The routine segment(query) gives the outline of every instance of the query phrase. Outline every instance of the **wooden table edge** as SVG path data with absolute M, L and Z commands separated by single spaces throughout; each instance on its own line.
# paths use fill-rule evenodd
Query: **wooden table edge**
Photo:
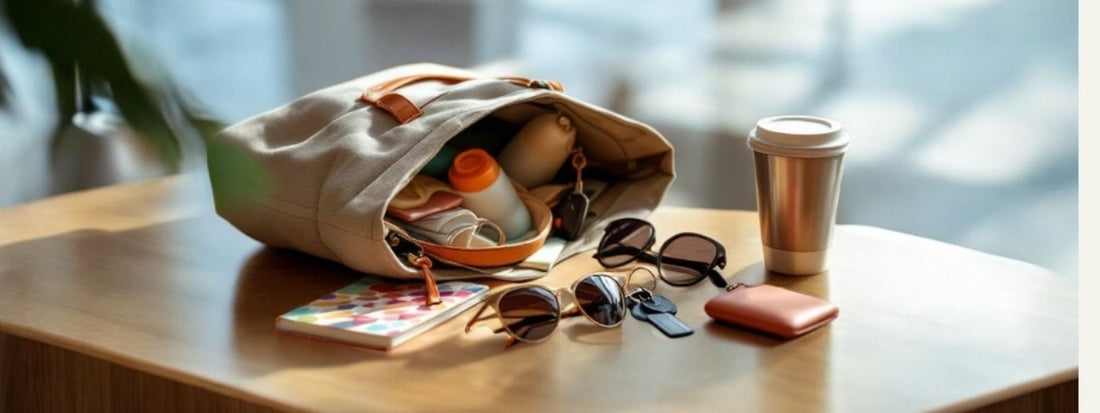
M 43 344 L 85 356 L 104 361 L 139 372 L 204 390 L 249 403 L 282 411 L 299 412 L 310 412 L 314 411 L 297 406 L 283 403 L 279 401 L 246 391 L 238 387 L 194 375 L 185 371 L 153 363 L 148 363 L 120 352 L 90 344 L 69 339 L 29 328 L 11 324 L 0 318 L 0 334 L 5 334 Z
M 1020 383 L 1003 389 L 977 396 L 955 403 L 933 409 L 932 412 L 964 411 L 973 411 L 1018 397 L 1036 393 L 1048 388 L 1072 382 L 1079 378 L 1079 365 L 1061 371 L 1048 376 Z

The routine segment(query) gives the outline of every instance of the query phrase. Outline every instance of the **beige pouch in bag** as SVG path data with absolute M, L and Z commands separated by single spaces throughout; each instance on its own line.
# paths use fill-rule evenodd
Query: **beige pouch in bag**
M 559 91 L 556 83 L 513 78 L 488 78 L 464 70 L 432 64 L 417 64 L 392 68 L 318 91 L 225 129 L 216 137 L 247 152 L 262 165 L 270 177 L 271 189 L 267 194 L 242 201 L 215 199 L 218 213 L 247 235 L 271 246 L 290 248 L 342 263 L 356 270 L 389 277 L 420 279 L 423 271 L 396 255 L 386 239 L 391 230 L 383 220 L 387 204 L 452 137 L 482 118 L 492 115 L 519 125 L 543 113 L 561 112 L 572 119 L 577 129 L 577 140 L 588 159 L 588 169 L 612 177 L 609 187 L 592 203 L 583 236 L 569 243 L 558 260 L 595 247 L 607 222 L 624 217 L 644 218 L 657 207 L 673 179 L 673 148 L 651 127 L 609 111 L 578 101 Z M 544 272 L 509 267 L 481 268 L 435 266 L 432 271 L 438 280 L 485 276 L 518 281 L 540 277 Z

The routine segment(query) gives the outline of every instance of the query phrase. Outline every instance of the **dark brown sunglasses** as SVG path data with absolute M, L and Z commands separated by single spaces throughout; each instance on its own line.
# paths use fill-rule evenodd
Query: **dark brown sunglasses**
M 677 234 L 665 241 L 657 253 L 650 250 L 656 241 L 654 225 L 646 221 L 633 218 L 622 218 L 609 223 L 594 257 L 604 266 L 610 268 L 621 266 L 637 259 L 657 266 L 659 277 L 669 284 L 677 286 L 689 286 L 708 278 L 718 287 L 725 288 L 728 284 L 715 268 L 724 268 L 726 264 L 726 253 L 723 246 L 711 238 L 700 234 L 688 232 Z

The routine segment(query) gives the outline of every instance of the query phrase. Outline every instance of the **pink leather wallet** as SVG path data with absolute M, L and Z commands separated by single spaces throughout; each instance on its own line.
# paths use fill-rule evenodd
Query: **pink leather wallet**
M 419 220 L 424 217 L 435 213 L 454 209 L 458 207 L 462 204 L 463 200 L 461 196 L 448 192 L 439 191 L 432 194 L 428 200 L 421 205 L 410 208 L 395 208 L 391 207 L 387 209 L 387 214 L 406 222 L 413 222 Z
M 705 305 L 705 312 L 711 317 L 717 320 L 784 338 L 793 338 L 809 332 L 828 323 L 837 317 L 839 310 L 837 306 L 827 301 L 811 296 L 778 287 L 767 285 L 748 286 L 741 284 L 736 284 L 726 293 L 710 300 Z

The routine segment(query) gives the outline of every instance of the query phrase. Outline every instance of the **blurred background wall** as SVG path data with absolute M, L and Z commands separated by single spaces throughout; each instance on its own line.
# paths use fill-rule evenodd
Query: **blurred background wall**
M 652 124 L 676 146 L 678 178 L 666 204 L 754 210 L 751 161 L 743 139 L 758 118 L 778 114 L 813 114 L 843 121 L 852 135 L 839 214 L 839 223 L 875 225 L 1033 262 L 1064 273 L 1077 273 L 1078 128 L 1077 2 L 1062 0 L 930 0 L 925 2 L 749 0 L 706 1 L 392 0 L 358 1 L 253 0 L 99 0 L 96 6 L 119 36 L 134 65 L 155 61 L 223 121 L 235 122 L 316 89 L 397 64 L 428 61 L 560 80 L 571 94 Z M 50 72 L 40 58 L 22 50 L 6 27 L 0 27 L 0 64 L 11 79 L 13 105 L 0 113 L 0 207 L 48 196 L 50 138 L 55 120 Z

